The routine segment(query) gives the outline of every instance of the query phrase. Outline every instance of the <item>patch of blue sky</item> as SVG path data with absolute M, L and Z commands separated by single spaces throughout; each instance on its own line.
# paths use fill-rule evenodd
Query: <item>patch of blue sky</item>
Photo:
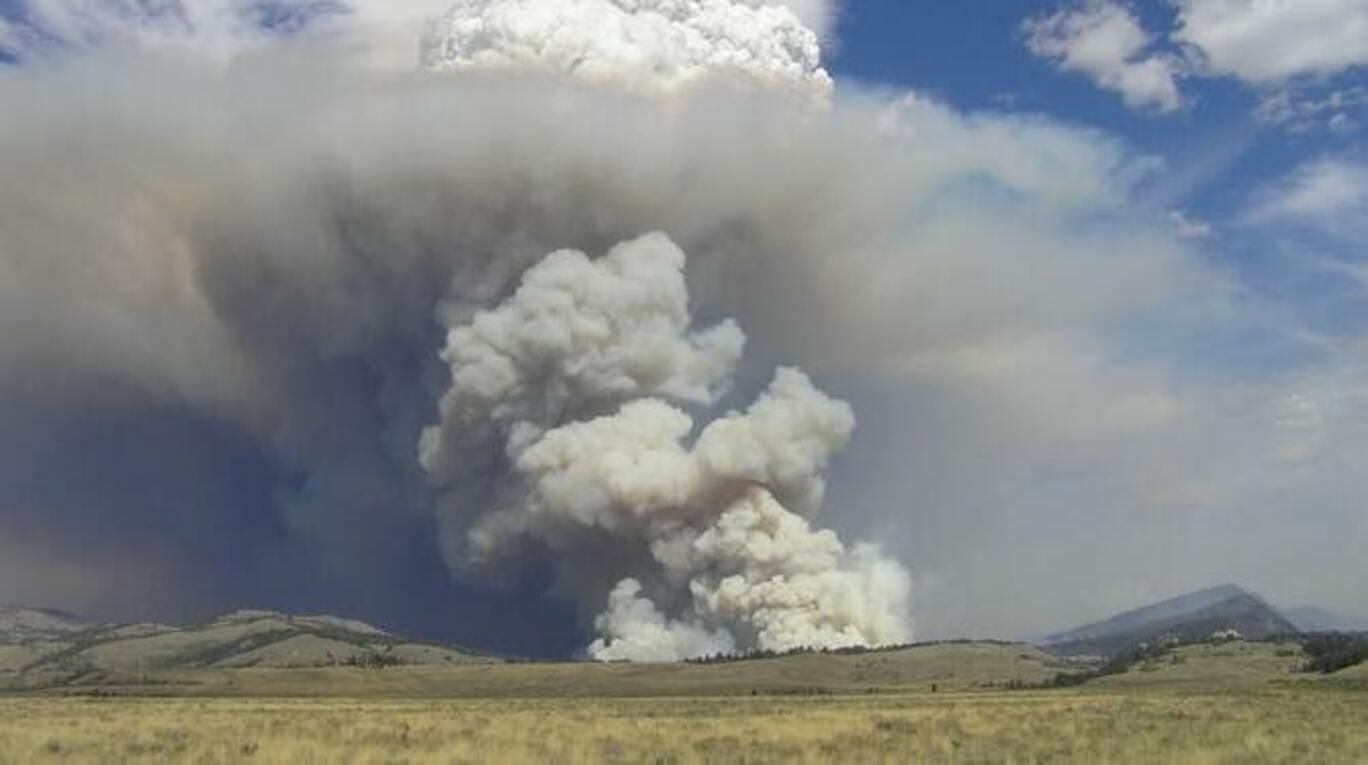
M 1269 373 L 1319 361 L 1325 352 L 1317 343 L 1368 332 L 1368 309 L 1362 272 L 1351 267 L 1364 258 L 1363 245 L 1289 221 L 1251 222 L 1250 213 L 1274 185 L 1312 157 L 1345 151 L 1362 141 L 1363 125 L 1294 130 L 1259 113 L 1260 104 L 1284 87 L 1306 99 L 1363 86 L 1368 81 L 1360 68 L 1316 80 L 1255 87 L 1231 77 L 1181 76 L 1182 108 L 1170 113 L 1132 108 L 1117 93 L 1099 88 L 1084 74 L 1063 71 L 1029 51 L 1022 25 L 1024 19 L 1082 5 L 1031 0 L 970 0 L 938 4 L 900 0 L 857 0 L 845 5 L 829 65 L 836 78 L 914 90 L 966 111 L 1034 112 L 1062 122 L 1099 129 L 1122 140 L 1134 155 L 1159 157 L 1163 165 L 1136 185 L 1131 202 L 1140 216 L 1179 211 L 1207 234 L 1192 246 L 1212 267 L 1230 275 L 1237 286 L 1235 300 L 1259 302 L 1269 321 L 1265 326 L 1208 327 L 1203 337 L 1181 337 L 1152 326 L 1117 328 L 1129 338 L 1120 346 L 1135 354 L 1162 353 L 1187 360 L 1186 369 L 1198 375 Z M 1181 53 L 1165 36 L 1176 25 L 1176 7 L 1168 2 L 1138 2 L 1125 5 L 1153 37 L 1153 51 L 1179 57 Z M 963 179 L 979 193 L 984 191 L 982 179 Z

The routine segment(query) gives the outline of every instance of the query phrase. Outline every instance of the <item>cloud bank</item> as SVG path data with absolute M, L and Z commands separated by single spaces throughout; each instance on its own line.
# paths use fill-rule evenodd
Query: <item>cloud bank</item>
M 1313 228 L 1342 238 L 1349 243 L 1368 243 L 1368 229 L 1364 223 L 1368 210 L 1368 164 L 1351 156 L 1322 156 L 1303 163 L 1278 182 L 1263 190 L 1261 198 L 1249 215 L 1252 221 L 1266 223 L 1279 222 Z
M 1356 0 L 1310 0 L 1304 3 L 1275 0 L 1173 0 L 1174 27 L 1165 34 L 1148 33 L 1132 6 L 1113 0 L 1079 0 L 1062 4 L 1053 12 L 1027 18 L 1022 24 L 1028 49 L 1036 56 L 1052 61 L 1059 70 L 1087 75 L 1098 87 L 1119 93 L 1130 108 L 1175 112 L 1184 104 L 1180 84 L 1185 77 L 1230 77 L 1260 92 L 1260 103 L 1254 114 L 1262 120 L 1303 132 L 1323 127 L 1343 133 L 1355 128 L 1365 102 L 1361 86 L 1338 86 L 1336 81 L 1368 63 L 1368 9 Z

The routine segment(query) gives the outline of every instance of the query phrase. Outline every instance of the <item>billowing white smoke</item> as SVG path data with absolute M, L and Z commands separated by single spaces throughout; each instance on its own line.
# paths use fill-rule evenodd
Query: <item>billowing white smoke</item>
M 508 68 L 541 69 L 626 83 L 649 90 L 668 89 L 722 69 L 771 82 L 800 83 L 824 95 L 832 81 L 821 67 L 817 32 L 829 24 L 830 8 L 826 0 L 459 0 L 453 8 L 448 0 L 53 0 L 18 0 L 8 14 L 0 3 L 0 54 L 25 57 L 56 49 L 128 44 L 206 54 L 220 60 L 301 36 L 350 43 L 359 60 L 386 68 L 412 68 L 419 58 L 434 69 Z
M 848 552 L 833 532 L 813 529 L 804 517 L 819 510 L 824 492 L 822 472 L 832 454 L 846 446 L 855 422 L 848 406 L 821 393 L 798 369 L 780 369 L 766 392 L 745 411 L 715 419 L 695 437 L 692 417 L 668 401 L 712 405 L 729 382 L 744 343 L 740 330 L 730 321 L 704 331 L 691 331 L 682 253 L 665 235 L 653 234 L 620 245 L 596 261 L 574 250 L 555 252 L 526 272 L 517 291 L 501 305 L 452 326 L 443 358 L 450 364 L 452 385 L 441 401 L 442 422 L 423 433 L 419 460 L 450 492 L 441 519 L 465 532 L 463 563 L 477 569 L 524 556 L 529 541 L 543 548 L 565 585 L 585 608 L 604 609 L 594 622 L 599 635 L 589 652 L 599 659 L 672 660 L 717 651 L 882 644 L 908 640 L 909 578 L 902 568 L 867 545 Z M 464 503 L 470 482 L 492 471 L 504 476 L 492 505 Z M 503 455 L 491 466 L 487 454 Z
M 711 75 L 740 73 L 762 82 L 797 86 L 824 97 L 831 88 L 831 79 L 821 66 L 818 38 L 787 6 L 760 0 L 479 0 L 460 0 L 448 13 L 428 26 L 422 46 L 423 65 L 434 70 L 521 69 L 549 71 L 651 91 L 670 90 Z
M 702 333 L 690 333 L 686 290 L 680 275 L 685 255 L 664 237 L 652 237 L 617 248 L 595 263 L 578 251 L 557 251 L 525 274 L 518 292 L 498 309 L 478 314 L 471 322 L 452 329 L 443 356 L 453 370 L 453 386 L 441 402 L 444 430 L 427 432 L 420 454 L 428 471 L 441 474 L 454 437 L 467 444 L 488 439 L 492 427 L 512 434 L 517 448 L 541 437 L 543 428 L 633 397 L 663 395 L 697 403 L 712 403 L 721 391 L 745 343 L 741 331 L 730 321 Z

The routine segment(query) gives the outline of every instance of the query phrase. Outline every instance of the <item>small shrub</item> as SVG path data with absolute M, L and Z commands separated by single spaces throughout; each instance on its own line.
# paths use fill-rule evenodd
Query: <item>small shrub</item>
M 366 669 L 379 669 L 401 665 L 404 661 L 387 650 L 383 652 L 369 652 L 357 654 L 349 657 L 342 662 L 342 666 L 356 667 Z
M 1310 658 L 1304 671 L 1328 674 L 1363 663 L 1368 660 L 1368 635 L 1340 633 L 1314 633 L 1306 636 L 1303 641 L 1303 649 Z

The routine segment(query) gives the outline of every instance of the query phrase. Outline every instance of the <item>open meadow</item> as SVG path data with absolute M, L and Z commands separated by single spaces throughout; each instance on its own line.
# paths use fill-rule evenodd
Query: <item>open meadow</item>
M 1035 691 L 808 697 L 726 697 L 718 698 L 459 700 L 16 698 L 0 700 L 0 763 L 149 761 L 307 763 L 598 763 L 746 763 L 1059 761 L 1224 762 L 1368 762 L 1368 696 L 1360 692 L 1306 687 L 1234 693 Z
M 0 699 L 0 765 L 54 762 L 472 763 L 1173 762 L 1368 763 L 1368 677 L 1360 666 L 1329 675 L 1302 672 L 1306 657 L 1295 643 L 1232 643 L 1183 646 L 1072 688 L 1048 688 L 1060 672 L 1080 672 L 1079 667 L 1018 643 L 929 644 L 861 654 L 811 654 L 708 664 L 476 663 L 431 666 L 214 669 L 177 669 L 134 675 L 95 671 L 50 686 L 13 686 Z

